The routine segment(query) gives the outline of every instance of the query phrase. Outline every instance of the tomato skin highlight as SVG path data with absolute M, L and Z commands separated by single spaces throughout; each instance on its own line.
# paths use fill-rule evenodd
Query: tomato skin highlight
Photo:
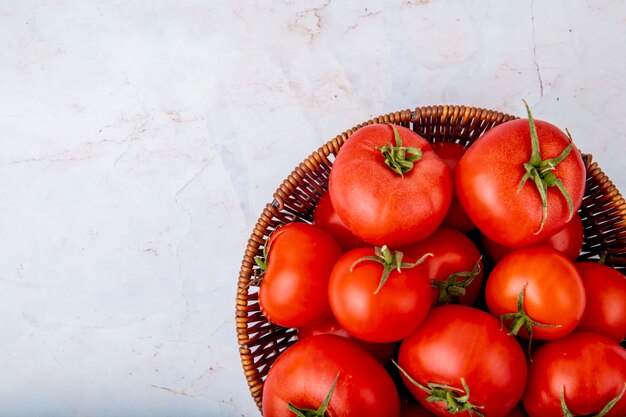
M 582 221 L 578 213 L 575 213 L 570 221 L 559 231 L 545 240 L 533 244 L 528 246 L 545 246 L 552 247 L 561 253 L 574 262 L 578 257 L 582 248 L 584 239 L 583 226 Z M 490 258 L 495 262 L 499 262 L 507 255 L 519 248 L 518 247 L 504 246 L 492 240 L 485 235 L 481 233 L 481 240 L 485 250 Z
M 301 327 L 321 320 L 331 315 L 328 299 L 328 281 L 335 262 L 342 254 L 340 246 L 325 232 L 316 226 L 303 223 L 290 223 L 282 226 L 272 233 L 267 243 L 268 253 L 267 268 L 259 289 L 259 304 L 262 312 L 269 320 L 283 327 Z
M 463 208 L 454 191 L 448 212 L 441 225 L 453 228 L 462 232 L 466 233 L 474 229 L 475 226 Z M 450 169 L 453 177 L 458 163 L 468 148 L 458 143 L 452 142 L 436 142 L 431 144 L 434 151 Z
M 487 313 L 471 307 L 456 305 L 448 305 L 433 309 L 428 317 L 414 333 L 402 341 L 399 352 L 398 363 L 411 377 L 421 384 L 436 383 L 463 389 L 459 378 L 464 378 L 470 390 L 470 402 L 482 408 L 477 410 L 489 417 L 504 417 L 516 406 L 521 398 L 526 383 L 527 371 L 526 359 L 518 342 L 501 327 L 500 321 Z M 427 394 L 403 376 L 404 383 L 422 405 L 437 416 L 451 416 L 443 402 L 430 402 L 426 400 Z M 464 417 L 470 415 L 468 411 L 456 414 Z
M 336 240 L 345 251 L 361 247 L 371 246 L 364 242 L 352 233 L 339 217 L 334 209 L 329 193 L 325 191 L 322 195 L 316 206 L 313 216 L 313 223 L 324 230 Z
M 528 384 L 523 399 L 524 406 L 530 417 L 563 417 L 560 401 L 561 390 L 564 386 L 565 403 L 572 414 L 576 416 L 596 415 L 614 398 L 621 392 L 626 382 L 626 351 L 615 342 L 598 334 L 582 332 L 575 332 L 560 339 L 548 342 L 540 346 L 533 354 L 533 359 L 530 364 Z M 626 395 L 620 400 L 605 417 L 622 417 L 626 415 Z
M 517 304 L 520 292 L 525 291 L 524 308 L 527 315 L 536 322 L 553 327 L 533 326 L 533 339 L 549 340 L 565 336 L 576 328 L 582 317 L 586 304 L 584 287 L 580 276 L 573 263 L 559 252 L 551 248 L 540 246 L 531 246 L 514 251 L 497 264 L 486 281 L 485 296 L 489 310 L 497 317 L 518 311 Z M 520 336 L 528 338 L 528 333 L 523 326 L 519 332 Z
M 333 205 L 339 217 L 352 232 L 361 239 L 373 245 L 395 247 L 407 244 L 421 239 L 433 233 L 444 219 L 452 197 L 452 176 L 448 167 L 435 153 L 429 143 L 410 129 L 400 126 L 395 126 L 405 147 L 419 148 L 422 152 L 421 158 L 415 162 L 413 169 L 402 176 L 392 171 L 385 163 L 385 158 L 378 148 L 394 142 L 394 133 L 391 125 L 373 124 L 358 129 L 346 142 L 338 153 L 329 177 L 329 190 Z
M 393 270 L 379 292 L 375 294 L 383 273 L 383 265 L 372 261 L 363 261 L 353 266 L 357 260 L 367 256 L 373 256 L 375 252 L 373 248 L 361 248 L 346 253 L 337 262 L 332 271 L 328 289 L 330 304 L 334 316 L 344 329 L 353 336 L 369 342 L 384 343 L 398 341 L 412 333 L 426 317 L 431 307 L 431 286 L 423 268 L 419 265 L 409 269 Z
M 298 329 L 298 340 L 302 340 L 312 336 L 324 334 L 331 334 L 346 338 L 363 348 L 378 360 L 383 365 L 387 364 L 391 359 L 397 347 L 397 343 L 377 343 L 369 342 L 356 338 L 351 335 L 339 324 L 335 318 L 332 316 L 324 320 Z
M 415 262 L 426 253 L 430 253 L 434 255 L 425 259 L 422 265 L 426 271 L 428 278 L 432 281 L 444 281 L 453 274 L 461 272 L 471 272 L 478 261 L 480 270 L 471 283 L 465 290 L 465 294 L 453 298 L 453 302 L 471 306 L 477 299 L 479 295 L 483 278 L 483 267 L 480 252 L 471 240 L 462 233 L 455 229 L 442 226 L 430 236 L 422 240 L 399 249 L 404 254 L 408 262 Z M 433 306 L 437 304 L 440 294 L 439 288 L 431 287 L 431 292 Z
M 264 383 L 263 392 L 263 415 L 269 417 L 293 417 L 294 415 L 287 407 L 288 402 L 299 408 L 317 409 L 324 401 L 338 373 L 338 382 L 330 400 L 327 414 L 336 417 L 398 417 L 400 412 L 399 397 L 392 379 L 384 368 L 367 352 L 347 339 L 333 335 L 320 335 L 310 337 L 296 343 L 281 354 L 273 364 Z
M 490 129 L 469 148 L 457 166 L 455 176 L 455 190 L 463 207 L 478 229 L 492 240 L 506 246 L 525 246 L 545 239 L 560 230 L 570 217 L 570 211 L 566 200 L 556 187 L 549 187 L 547 191 L 548 213 L 543 229 L 539 232 L 542 218 L 541 199 L 538 191 L 532 180 L 528 180 L 518 192 L 519 183 L 525 174 L 524 164 L 529 162 L 531 157 L 531 143 L 528 119 L 519 119 L 507 122 Z M 552 172 L 562 181 L 572 200 L 574 212 L 580 207 L 584 193 L 586 173 L 584 164 L 579 150 L 574 146 L 568 156 Z M 570 143 L 568 136 L 555 126 L 544 121 L 534 120 L 539 139 L 541 155 L 543 160 L 557 157 Z
M 581 276 L 586 294 L 586 308 L 577 330 L 599 333 L 619 343 L 626 337 L 626 277 L 618 271 L 606 265 L 590 262 L 580 262 L 575 265 Z

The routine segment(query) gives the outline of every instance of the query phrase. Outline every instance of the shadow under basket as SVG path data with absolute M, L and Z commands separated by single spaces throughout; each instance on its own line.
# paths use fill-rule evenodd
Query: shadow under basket
M 258 285 L 255 279 L 259 273 L 253 257 L 262 254 L 267 237 L 280 225 L 292 222 L 311 222 L 314 209 L 322 193 L 327 190 L 328 180 L 333 160 L 340 148 L 351 135 L 362 126 L 375 123 L 393 123 L 410 128 L 430 142 L 450 141 L 469 146 L 484 133 L 495 126 L 517 117 L 500 112 L 472 107 L 443 105 L 423 107 L 386 114 L 360 124 L 340 134 L 326 143 L 297 166 L 275 192 L 273 201 L 265 207 L 253 230 L 245 250 L 238 279 L 236 303 L 236 325 L 241 361 L 250 392 L 257 405 L 261 410 L 263 383 L 271 365 L 282 352 L 296 341 L 296 331 L 270 323 L 261 313 L 258 302 Z M 585 194 L 579 211 L 584 227 L 584 243 L 579 260 L 598 259 L 601 253 L 606 253 L 606 264 L 624 272 L 626 268 L 626 203 L 617 189 L 588 154 L 582 154 L 587 173 Z

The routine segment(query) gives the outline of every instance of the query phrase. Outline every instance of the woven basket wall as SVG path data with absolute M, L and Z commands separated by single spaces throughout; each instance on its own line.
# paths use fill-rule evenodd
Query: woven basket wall
M 329 141 L 303 161 L 283 182 L 274 194 L 274 200 L 266 206 L 253 230 L 245 251 L 238 279 L 236 306 L 236 325 L 241 361 L 251 394 L 257 405 L 261 409 L 263 383 L 270 366 L 283 350 L 295 342 L 295 330 L 279 327 L 267 321 L 260 311 L 258 303 L 257 268 L 253 257 L 262 254 L 264 243 L 273 230 L 282 224 L 292 222 L 311 222 L 313 211 L 320 196 L 327 188 L 328 178 L 334 157 L 348 138 L 361 126 L 374 123 L 393 123 L 411 128 L 430 142 L 451 141 L 469 146 L 486 131 L 497 125 L 516 118 L 496 111 L 464 106 L 429 106 L 382 115 L 352 128 Z M 606 264 L 615 267 L 623 272 L 626 268 L 626 203 L 616 188 L 589 155 L 582 154 L 587 169 L 586 190 L 580 211 L 584 227 L 584 245 L 579 260 L 598 258 L 603 251 L 607 253 Z

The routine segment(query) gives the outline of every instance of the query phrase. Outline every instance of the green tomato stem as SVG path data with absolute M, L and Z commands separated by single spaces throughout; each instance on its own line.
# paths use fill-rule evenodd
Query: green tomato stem
M 459 378 L 463 389 L 447 385 L 434 383 L 429 383 L 425 386 L 421 384 L 410 376 L 399 364 L 392 360 L 392 362 L 408 380 L 412 384 L 416 386 L 429 396 L 425 399 L 429 402 L 445 402 L 447 410 L 450 414 L 455 414 L 459 412 L 468 411 L 470 415 L 475 415 L 479 417 L 486 417 L 477 410 L 485 407 L 476 405 L 470 403 L 470 388 L 463 377 Z
M 473 282 L 475 278 L 480 272 L 480 264 L 482 259 L 482 255 L 476 263 L 472 271 L 465 271 L 452 274 L 444 281 L 432 280 L 431 278 L 431 286 L 439 290 L 438 305 L 445 305 L 458 302 L 459 297 L 464 295 L 468 286 Z
M 289 410 L 293 412 L 296 416 L 301 417 L 324 417 L 329 405 L 332 396 L 337 384 L 340 372 L 338 372 L 330 389 L 324 401 L 317 410 L 305 409 L 296 407 L 290 403 L 287 406 Z
M 541 323 L 534 320 L 525 312 L 525 293 L 528 283 L 525 283 L 517 298 L 517 312 L 504 314 L 500 316 L 501 322 L 512 320 L 512 322 L 509 328 L 509 334 L 516 336 L 521 328 L 525 328 L 529 336 L 528 353 L 530 354 L 531 347 L 534 329 L 535 327 L 548 328 L 557 328 L 562 326 L 560 325 L 553 325 Z
M 540 196 L 542 205 L 542 217 L 540 227 L 534 234 L 538 234 L 543 230 L 548 214 L 548 207 L 547 192 L 549 187 L 556 187 L 566 200 L 569 210 L 569 214 L 568 221 L 573 217 L 574 209 L 572 199 L 561 180 L 554 173 L 557 167 L 570 153 L 573 148 L 573 143 L 571 135 L 567 130 L 570 142 L 557 157 L 545 160 L 543 160 L 541 155 L 539 141 L 533 115 L 527 102 L 523 100 L 525 106 L 527 111 L 531 141 L 531 156 L 530 161 L 524 164 L 525 174 L 520 181 L 517 192 L 519 192 L 529 179 L 533 182 Z
M 615 397 L 607 403 L 603 409 L 597 414 L 590 417 L 604 417 L 621 399 L 624 395 L 626 391 L 626 382 L 621 392 Z M 565 387 L 564 384 L 561 388 L 560 398 L 560 402 L 562 409 L 563 417 L 575 417 L 571 412 L 568 407 L 565 401 Z
M 402 140 L 395 125 L 391 124 L 394 134 L 395 146 L 390 142 L 383 146 L 377 147 L 384 157 L 385 164 L 394 172 L 402 176 L 413 169 L 414 163 L 420 160 L 422 156 L 422 152 L 421 149 L 412 147 L 403 147 Z
M 375 247 L 375 256 L 365 256 L 355 261 L 350 268 L 350 272 L 354 271 L 354 267 L 362 262 L 368 261 L 377 262 L 383 266 L 383 272 L 377 288 L 374 293 L 376 295 L 383 287 L 387 281 L 392 271 L 397 270 L 400 274 L 402 269 L 409 269 L 421 264 L 428 256 L 434 256 L 430 253 L 424 255 L 414 263 L 408 263 L 402 262 L 403 253 L 399 251 L 396 251 L 392 254 L 386 245 L 379 247 Z

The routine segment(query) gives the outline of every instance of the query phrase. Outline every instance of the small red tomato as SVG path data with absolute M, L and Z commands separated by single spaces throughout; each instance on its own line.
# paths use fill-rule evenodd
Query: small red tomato
M 266 269 L 259 291 L 259 304 L 262 312 L 269 320 L 283 327 L 301 327 L 323 319 L 331 315 L 328 299 L 328 283 L 331 271 L 336 261 L 343 254 L 340 246 L 325 232 L 316 226 L 303 223 L 290 223 L 282 226 L 272 233 L 267 243 Z
M 419 240 L 431 234 L 441 224 L 450 204 L 452 193 L 452 176 L 448 167 L 435 153 L 427 141 L 408 128 L 392 125 L 374 124 L 361 127 L 347 140 L 338 153 L 329 177 L 329 190 L 333 205 L 339 217 L 354 234 L 372 245 L 396 247 Z
M 502 328 L 500 321 L 487 313 L 471 307 L 455 305 L 434 308 L 427 318 L 415 332 L 401 342 L 398 361 L 404 383 L 422 405 L 437 416 L 445 417 L 455 415 L 471 416 L 479 413 L 491 417 L 505 417 L 520 401 L 526 383 L 527 373 L 526 358 L 518 342 Z
M 573 261 L 577 259 L 583 246 L 584 234 L 582 221 L 578 213 L 575 213 L 570 221 L 566 223 L 563 229 L 543 241 L 530 245 L 533 246 L 546 246 L 551 247 L 562 253 L 568 258 Z M 519 248 L 502 245 L 492 240 L 482 233 L 481 238 L 485 251 L 494 262 L 498 262 L 510 253 Z
M 370 246 L 355 236 L 341 220 L 334 209 L 329 193 L 325 191 L 316 206 L 313 216 L 313 223 L 324 230 L 333 237 L 342 248 L 346 251 L 360 247 Z
M 475 228 L 475 226 L 469 217 L 465 212 L 455 193 L 453 193 L 451 203 L 448 211 L 441 225 L 451 227 L 464 233 L 466 233 Z M 431 144 L 434 151 L 449 167 L 453 176 L 457 165 L 467 149 L 466 147 L 458 143 L 452 142 L 436 142 Z
M 332 316 L 324 320 L 298 329 L 298 340 L 302 340 L 312 336 L 324 334 L 331 334 L 349 339 L 366 350 L 376 358 L 383 365 L 388 363 L 392 357 L 398 344 L 396 343 L 374 343 L 361 340 L 352 336 L 339 324 L 335 318 Z
M 575 332 L 560 339 L 548 342 L 540 346 L 534 353 L 530 364 L 527 388 L 524 394 L 523 404 L 530 417 L 597 416 L 613 400 L 620 398 L 607 413 L 602 415 L 606 417 L 622 417 L 626 415 L 626 350 L 610 339 L 594 333 Z
M 423 268 L 419 265 L 414 267 L 402 261 L 402 255 L 393 254 L 384 247 L 375 249 L 369 248 L 356 249 L 345 254 L 338 260 L 331 274 L 328 291 L 331 308 L 336 320 L 352 335 L 362 340 L 381 343 L 398 341 L 413 332 L 425 318 L 431 308 L 431 286 Z
M 480 253 L 472 241 L 462 233 L 457 230 L 446 227 L 441 227 L 427 238 L 400 249 L 408 262 L 414 262 L 426 253 L 430 253 L 434 256 L 425 258 L 422 264 L 431 282 L 433 304 L 442 304 L 459 303 L 465 305 L 472 305 L 478 297 L 483 277 L 483 267 Z
M 549 247 L 536 246 L 523 248 L 513 252 L 498 263 L 488 278 L 485 291 L 486 301 L 490 311 L 510 325 L 510 330 L 514 335 L 519 332 L 520 336 L 546 340 L 562 337 L 571 332 L 579 323 L 585 309 L 585 290 L 580 276 L 573 263 L 559 252 Z
M 581 205 L 585 187 L 586 171 L 581 155 L 568 136 L 554 125 L 539 120 L 533 121 L 530 109 L 527 108 L 529 118 L 509 121 L 490 129 L 469 148 L 457 166 L 455 177 L 455 191 L 464 209 L 480 231 L 494 241 L 507 246 L 524 246 L 544 240 L 561 229 Z
M 617 342 L 621 342 L 626 336 L 626 277 L 618 271 L 608 266 L 590 262 L 575 263 L 582 279 L 586 294 L 586 308 L 577 330 L 599 333 Z
M 367 352 L 347 339 L 333 335 L 320 335 L 310 337 L 296 343 L 281 354 L 276 360 L 270 369 L 263 388 L 263 415 L 269 417 L 294 417 L 295 413 L 289 409 L 289 405 L 300 410 L 321 410 L 317 415 L 326 415 L 336 417 L 398 417 L 400 412 L 399 397 L 393 381 L 385 369 Z M 325 413 L 321 409 L 326 398 L 330 398 Z M 314 415 L 310 412 L 303 415 Z

